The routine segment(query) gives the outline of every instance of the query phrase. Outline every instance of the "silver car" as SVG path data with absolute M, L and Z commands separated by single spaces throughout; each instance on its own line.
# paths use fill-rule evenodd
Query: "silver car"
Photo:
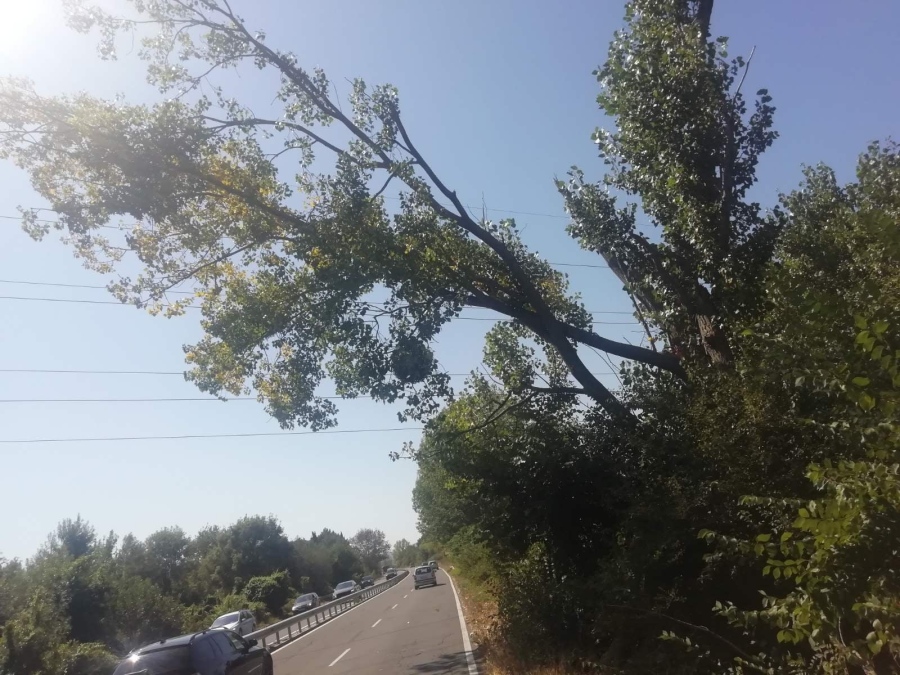
M 428 564 L 417 567 L 414 572 L 414 587 L 417 591 L 421 587 L 427 585 L 437 585 L 435 570 Z
M 319 606 L 319 596 L 315 593 L 309 593 L 300 596 L 296 599 L 292 607 L 292 614 L 296 614 L 304 612 Z
M 360 590 L 359 586 L 355 581 L 350 580 L 339 583 L 334 589 L 334 593 L 333 595 L 335 600 L 339 598 L 350 594 Z
M 256 622 L 252 613 L 247 610 L 241 610 L 223 615 L 217 618 L 211 625 L 211 629 L 225 629 L 233 631 L 238 634 L 243 636 L 256 631 Z

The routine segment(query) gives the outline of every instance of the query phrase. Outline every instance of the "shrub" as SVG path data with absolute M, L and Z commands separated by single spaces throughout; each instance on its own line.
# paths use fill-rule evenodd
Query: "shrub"
M 286 571 L 278 571 L 266 576 L 253 577 L 247 583 L 242 593 L 252 602 L 262 603 L 272 615 L 281 615 L 284 606 L 294 594 L 290 584 L 290 578 Z

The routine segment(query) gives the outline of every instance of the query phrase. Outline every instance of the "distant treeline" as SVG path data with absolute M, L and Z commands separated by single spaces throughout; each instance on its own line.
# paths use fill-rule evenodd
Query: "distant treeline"
M 147 642 L 208 626 L 215 617 L 238 608 L 250 608 L 261 622 L 284 615 L 296 594 L 309 591 L 327 595 L 338 582 L 378 571 L 388 561 L 389 547 L 382 531 L 365 528 L 349 539 L 327 528 L 305 539 L 290 540 L 275 517 L 247 516 L 227 527 L 211 526 L 191 537 L 178 527 L 164 528 L 141 540 L 131 534 L 98 536 L 94 528 L 80 517 L 61 522 L 43 547 L 28 562 L 0 558 L 0 672 L 4 675 L 90 675 L 109 672 L 118 657 Z

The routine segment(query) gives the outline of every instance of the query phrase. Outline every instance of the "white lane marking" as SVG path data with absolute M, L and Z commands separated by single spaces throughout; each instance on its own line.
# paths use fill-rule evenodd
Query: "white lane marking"
M 464 648 L 466 655 L 468 670 L 469 675 L 478 675 L 478 671 L 472 651 L 471 643 L 459 597 L 451 576 L 448 572 L 445 572 L 450 582 L 451 587 L 453 591 L 456 603 L 458 613 Z
M 287 643 L 275 646 L 269 650 L 270 654 L 275 654 L 283 650 L 290 648 L 311 635 L 315 634 L 316 630 L 308 630 L 303 632 L 300 636 Z M 361 606 L 366 603 L 361 603 L 321 623 L 323 627 L 332 624 Z M 382 595 L 400 587 L 396 585 L 382 592 Z M 316 625 L 320 625 L 318 622 Z
M 383 619 L 378 619 L 371 627 L 371 628 L 375 628 L 382 620 Z
M 391 608 L 392 610 L 397 608 L 398 606 L 398 604 L 396 604 Z
M 332 667 L 333 666 L 345 656 L 350 650 L 350 648 L 348 648 L 343 652 L 331 663 L 330 663 L 328 667 Z
M 404 595 L 404 599 L 408 598 L 408 595 Z

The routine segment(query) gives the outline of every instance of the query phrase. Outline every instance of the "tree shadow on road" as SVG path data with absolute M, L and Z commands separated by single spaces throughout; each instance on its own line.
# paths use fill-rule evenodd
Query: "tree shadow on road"
M 458 652 L 451 654 L 445 654 L 441 655 L 432 661 L 410 666 L 410 672 L 443 675 L 464 675 L 468 673 L 467 661 L 465 652 Z

